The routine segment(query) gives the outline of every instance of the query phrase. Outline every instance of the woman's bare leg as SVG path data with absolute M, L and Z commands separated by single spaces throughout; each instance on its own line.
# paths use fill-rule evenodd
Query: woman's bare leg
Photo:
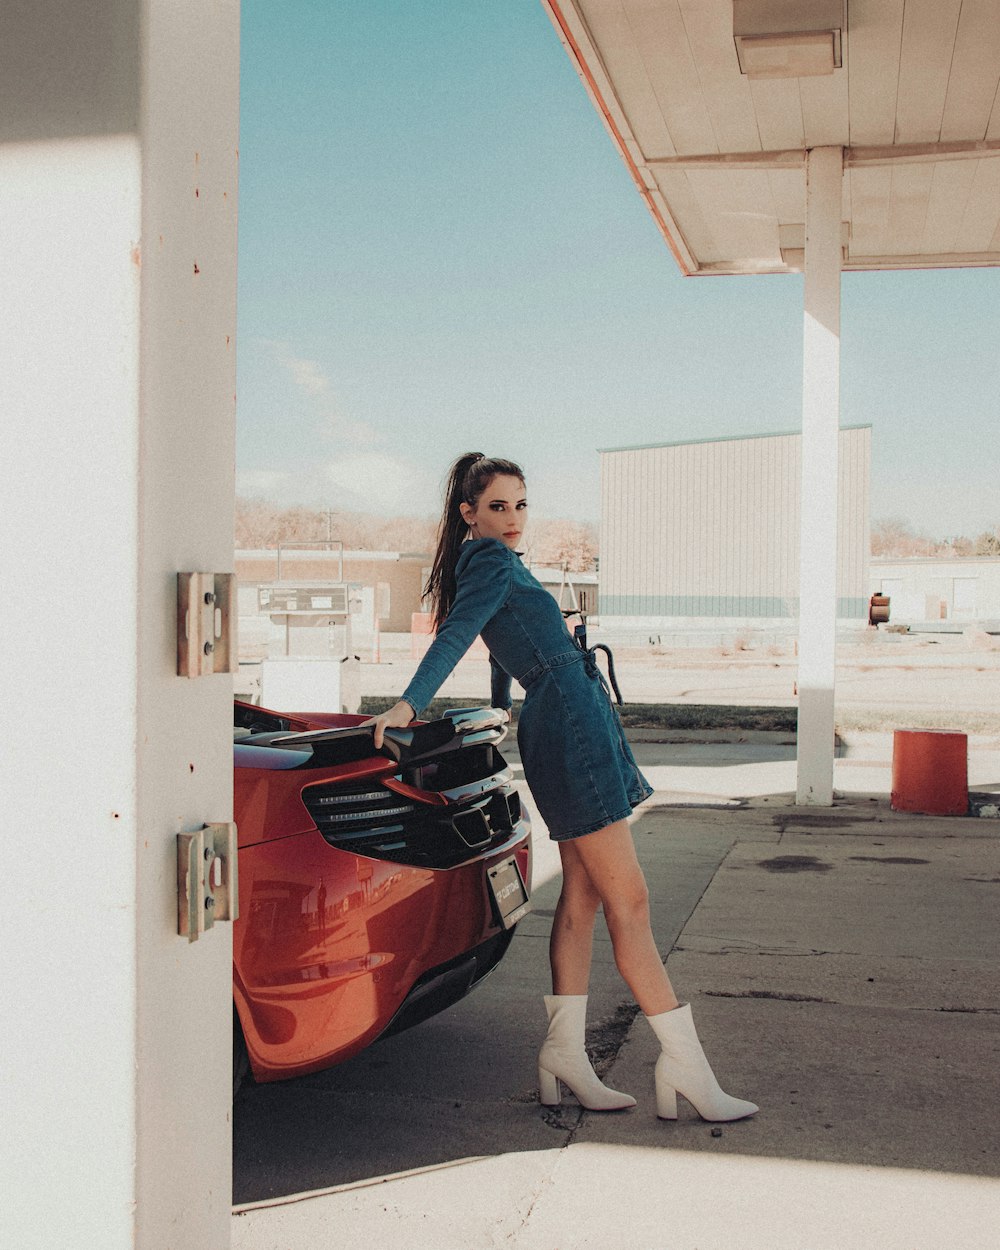
M 564 866 L 564 889 L 553 930 L 552 953 L 554 985 L 562 984 L 561 977 L 574 988 L 554 992 L 584 994 L 591 960 L 595 895 L 603 907 L 617 966 L 663 1047 L 655 1069 L 658 1115 L 665 1119 L 677 1119 L 677 1093 L 683 1094 L 707 1121 L 733 1121 L 752 1115 L 759 1109 L 754 1103 L 728 1095 L 721 1088 L 703 1052 L 688 1009 L 675 1011 L 679 1004 L 653 939 L 650 923 L 647 886 L 637 859 L 628 823 L 623 821 L 559 846 Z M 558 1099 L 558 1078 L 570 1081 L 568 1075 L 540 1056 L 540 1081 L 544 1072 L 550 1082 L 549 1099 Z M 622 1096 L 598 1083 L 592 1106 L 605 1108 L 628 1106 Z
M 601 899 L 572 844 L 560 844 L 563 872 L 563 884 L 553 923 L 550 941 L 553 995 L 544 999 L 550 1025 L 539 1055 L 539 1080 L 540 1102 L 554 1106 L 560 1101 L 559 1082 L 566 1084 L 585 1108 L 593 1110 L 617 1110 L 635 1106 L 635 1100 L 631 1095 L 606 1087 L 595 1073 L 585 1048 L 586 1011 L 595 919 Z
M 552 925 L 549 950 L 554 995 L 584 995 L 588 993 L 595 919 L 601 900 L 571 842 L 559 843 L 563 875 L 562 888 Z
M 581 985 L 580 976 L 589 977 L 594 916 L 598 902 L 602 905 L 618 968 L 644 1014 L 651 1017 L 678 1007 L 678 1001 L 656 946 L 651 929 L 647 885 L 635 853 L 631 831 L 626 821 L 621 821 L 559 846 L 564 870 L 563 895 L 557 910 L 550 948 L 554 988 L 565 983 L 575 988 L 555 988 L 555 993 L 586 993 L 586 978 Z M 585 922 L 590 908 L 589 927 Z

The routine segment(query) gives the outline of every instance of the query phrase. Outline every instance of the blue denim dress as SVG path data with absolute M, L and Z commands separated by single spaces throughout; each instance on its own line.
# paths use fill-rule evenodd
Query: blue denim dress
M 637 766 L 593 655 L 576 644 L 569 634 L 556 601 L 523 565 L 518 555 L 496 539 L 484 538 L 465 543 L 456 566 L 457 591 L 453 607 L 402 696 L 419 714 L 480 634 L 491 653 L 491 705 L 509 709 L 512 676 L 526 690 L 519 718 L 517 740 L 527 784 L 553 841 L 578 838 L 627 817 L 653 791 Z

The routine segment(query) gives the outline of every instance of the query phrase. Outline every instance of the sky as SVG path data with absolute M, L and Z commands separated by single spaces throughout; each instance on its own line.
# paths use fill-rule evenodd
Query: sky
M 239 493 L 294 504 L 396 515 L 437 515 L 447 465 L 467 449 L 510 458 L 524 466 L 534 514 L 594 521 L 599 515 L 600 448 L 789 431 L 801 427 L 802 277 L 786 275 L 683 279 L 589 100 L 539 0 L 243 0 L 239 231 L 237 486 Z M 931 537 L 973 536 L 1000 525 L 998 430 L 1000 414 L 1000 269 L 844 274 L 842 282 L 841 423 L 872 425 L 872 518 L 900 517 Z

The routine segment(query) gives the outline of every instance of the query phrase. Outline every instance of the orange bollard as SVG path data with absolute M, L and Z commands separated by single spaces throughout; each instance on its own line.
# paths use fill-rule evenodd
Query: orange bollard
M 895 730 L 893 740 L 891 805 L 893 810 L 936 815 L 966 815 L 969 807 L 967 774 L 967 734 L 934 729 L 928 730 Z
M 421 658 L 425 654 L 433 640 L 434 631 L 432 613 L 411 613 L 411 658 Z

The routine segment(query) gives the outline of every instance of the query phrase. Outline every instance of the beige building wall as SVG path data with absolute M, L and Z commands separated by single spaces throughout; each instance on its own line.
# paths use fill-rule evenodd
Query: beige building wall
M 412 613 L 420 610 L 422 589 L 432 558 L 429 554 L 413 553 L 349 551 L 343 553 L 343 563 L 337 551 L 281 551 L 280 574 L 282 580 L 309 583 L 341 580 L 365 586 L 388 586 L 388 617 L 379 620 L 382 632 L 409 632 Z M 274 549 L 255 551 L 238 551 L 234 562 L 240 588 L 248 588 L 278 580 L 278 554 Z
M 600 582 L 601 624 L 613 626 L 696 626 L 701 624 L 782 623 L 798 617 L 799 536 L 801 435 L 791 433 L 603 450 Z M 839 443 L 838 617 L 858 620 L 867 619 L 868 586 L 870 426 L 842 428 Z

